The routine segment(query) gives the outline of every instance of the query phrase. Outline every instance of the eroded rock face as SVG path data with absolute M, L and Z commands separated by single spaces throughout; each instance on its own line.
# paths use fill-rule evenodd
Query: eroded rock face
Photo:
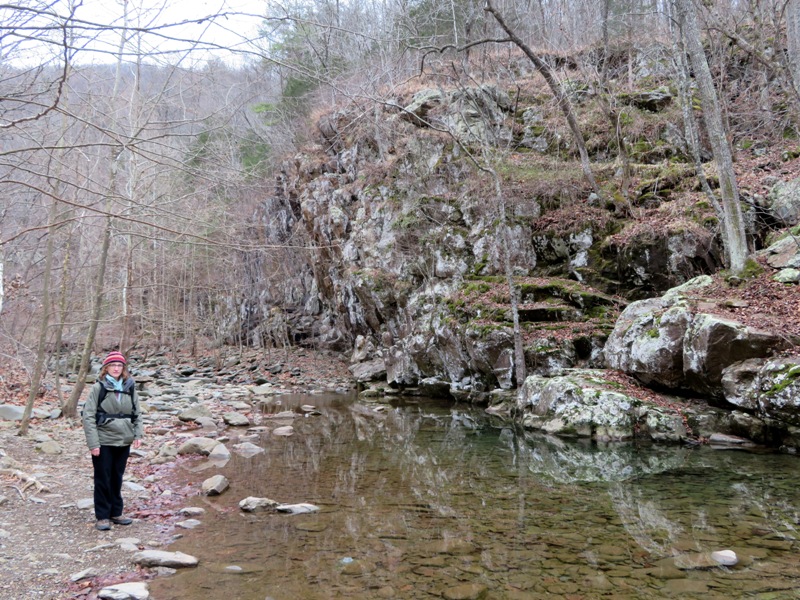
M 606 253 L 612 256 L 617 265 L 617 277 L 631 286 L 637 288 L 638 297 L 661 293 L 691 278 L 704 274 L 712 273 L 722 267 L 722 255 L 718 243 L 711 232 L 698 227 L 673 231 L 646 231 L 630 239 L 623 245 L 611 245 Z

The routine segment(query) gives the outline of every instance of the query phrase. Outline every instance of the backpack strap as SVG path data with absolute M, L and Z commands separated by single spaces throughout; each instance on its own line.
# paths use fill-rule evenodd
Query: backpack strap
M 109 420 L 119 418 L 126 418 L 131 419 L 132 423 L 136 423 L 138 410 L 135 403 L 134 384 L 132 378 L 125 381 L 122 391 L 114 392 L 131 396 L 131 402 L 133 406 L 134 412 L 130 414 L 120 413 L 107 413 L 102 407 L 102 403 L 106 396 L 108 391 L 104 384 L 98 380 L 101 387 L 98 394 L 98 399 L 95 417 L 97 425 L 103 425 Z

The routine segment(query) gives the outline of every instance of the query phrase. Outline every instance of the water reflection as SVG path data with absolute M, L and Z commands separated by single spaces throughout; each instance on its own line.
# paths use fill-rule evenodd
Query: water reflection
M 188 600 L 221 596 L 245 600 L 339 598 L 472 598 L 503 599 L 564 597 L 589 598 L 736 597 L 797 598 L 800 582 L 796 529 L 798 521 L 797 458 L 778 455 L 756 455 L 674 447 L 598 446 L 525 433 L 469 407 L 430 402 L 397 402 L 390 406 L 366 404 L 342 396 L 283 398 L 281 411 L 313 403 L 321 414 L 294 418 L 295 435 L 285 438 L 265 432 L 252 439 L 266 452 L 247 458 L 235 454 L 221 472 L 233 482 L 230 490 L 217 499 L 198 498 L 194 504 L 208 508 L 202 528 L 189 532 L 171 548 L 199 556 L 201 567 L 152 582 L 152 596 L 164 600 Z M 322 507 L 319 513 L 301 515 L 243 514 L 236 505 L 245 496 L 268 497 L 284 503 L 310 502 Z M 742 562 L 734 568 L 688 566 L 682 558 L 725 548 L 735 549 Z M 185 475 L 200 481 L 212 472 Z M 278 425 L 264 419 L 267 429 Z

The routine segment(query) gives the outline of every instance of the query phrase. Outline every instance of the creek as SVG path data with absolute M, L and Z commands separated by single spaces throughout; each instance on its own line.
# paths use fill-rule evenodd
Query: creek
M 264 432 L 251 439 L 266 452 L 247 458 L 234 454 L 226 466 L 209 469 L 204 461 L 191 462 L 181 476 L 198 483 L 212 474 L 223 473 L 232 485 L 222 496 L 193 498 L 192 505 L 206 508 L 201 527 L 188 531 L 166 549 L 196 555 L 201 565 L 151 582 L 151 595 L 161 600 L 224 598 L 240 600 L 287 600 L 403 598 L 418 599 L 657 598 L 755 598 L 776 600 L 800 597 L 798 458 L 788 455 L 667 446 L 624 444 L 597 445 L 530 434 L 471 406 L 424 399 L 398 399 L 387 405 L 368 404 L 345 395 L 281 396 L 281 411 L 312 403 L 321 414 L 294 419 L 295 435 L 284 438 Z M 237 503 L 247 496 L 267 497 L 283 503 L 313 503 L 322 510 L 311 514 L 243 513 Z M 732 549 L 740 561 L 733 567 L 716 566 L 707 553 Z

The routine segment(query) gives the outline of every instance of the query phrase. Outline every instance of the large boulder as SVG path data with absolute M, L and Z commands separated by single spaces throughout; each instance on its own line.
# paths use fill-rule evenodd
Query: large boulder
M 671 302 L 662 298 L 653 298 L 632 303 L 621 314 L 606 344 L 604 351 L 608 367 L 622 371 L 635 377 L 646 384 L 654 384 L 674 389 L 682 387 L 684 382 L 683 353 L 684 337 L 693 317 L 686 302 Z
M 776 333 L 758 330 L 732 320 L 709 314 L 696 314 L 685 335 L 683 347 L 683 367 L 686 386 L 695 391 L 716 396 L 722 396 L 722 376 L 724 369 L 735 363 L 752 358 L 769 356 L 772 350 L 781 346 L 784 340 Z
M 527 378 L 520 390 L 516 407 L 522 414 L 522 422 L 525 427 L 537 429 L 553 435 L 585 437 L 601 441 L 624 440 L 639 437 L 662 441 L 678 441 L 689 436 L 680 414 L 640 400 L 620 392 L 617 384 L 603 379 L 603 371 L 575 369 L 566 371 L 564 375 L 550 378 L 536 375 Z
M 691 390 L 717 399 L 723 396 L 722 373 L 730 365 L 752 358 L 767 358 L 776 350 L 785 346 L 786 340 L 777 333 L 755 329 L 735 321 L 697 310 L 699 305 L 706 309 L 713 308 L 713 302 L 702 302 L 702 289 L 711 283 L 711 277 L 699 277 L 667 292 L 663 297 L 634 302 L 625 309 L 619 318 L 604 350 L 607 367 L 625 372 L 646 384 L 678 390 Z
M 765 360 L 751 359 L 731 365 L 723 372 L 722 381 L 726 400 L 730 403 L 738 406 L 763 418 L 778 421 L 794 427 L 800 427 L 800 355 Z
M 773 186 L 766 200 L 766 206 L 767 210 L 772 217 L 780 225 L 786 227 L 790 227 L 800 223 L 800 178 L 785 182 L 779 182 Z

